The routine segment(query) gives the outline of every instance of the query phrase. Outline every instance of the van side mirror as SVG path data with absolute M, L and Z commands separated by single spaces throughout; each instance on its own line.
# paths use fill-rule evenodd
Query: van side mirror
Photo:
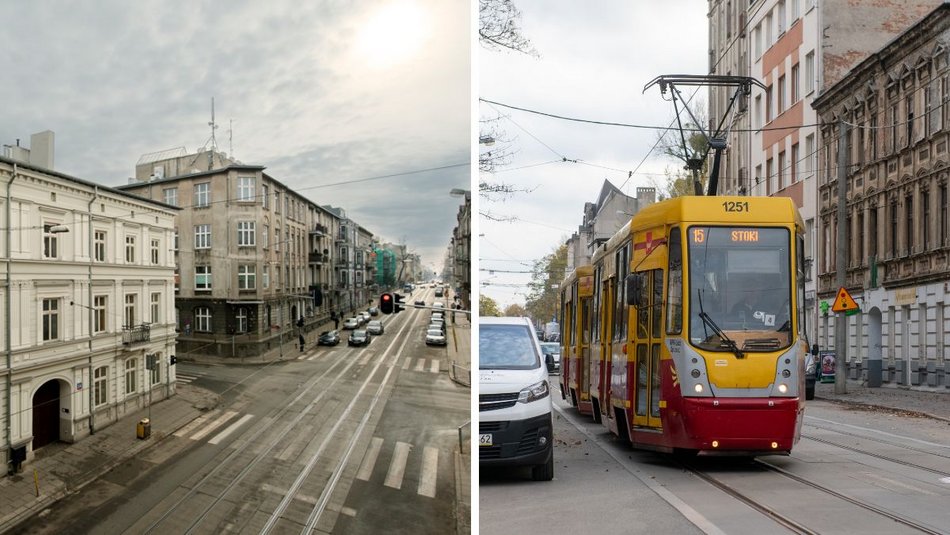
M 547 369 L 549 373 L 553 373 L 554 371 L 554 360 L 553 355 L 549 353 L 545 353 L 545 361 Z
M 632 273 L 625 278 L 625 283 L 626 305 L 629 306 L 639 307 L 641 303 L 640 299 L 641 295 L 641 290 L 643 286 L 643 274 Z

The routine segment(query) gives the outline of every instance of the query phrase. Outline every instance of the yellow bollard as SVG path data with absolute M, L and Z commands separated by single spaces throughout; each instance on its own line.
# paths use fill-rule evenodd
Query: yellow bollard
M 39 492 L 38 473 L 37 471 L 34 467 L 33 473 L 34 471 L 34 475 L 35 491 L 36 497 L 39 497 Z

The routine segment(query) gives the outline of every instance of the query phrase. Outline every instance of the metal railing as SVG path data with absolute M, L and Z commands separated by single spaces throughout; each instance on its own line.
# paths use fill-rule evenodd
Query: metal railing
M 470 369 L 459 365 L 453 359 L 452 363 L 450 377 L 453 381 L 464 386 L 470 387 L 471 385 Z M 464 378 L 459 375 L 461 370 L 464 374 Z
M 138 326 L 124 327 L 122 333 L 122 341 L 124 345 L 130 345 L 135 343 L 150 342 L 150 324 L 143 324 Z
M 458 434 L 459 440 L 459 447 L 460 453 L 464 453 L 463 429 L 471 424 L 471 420 L 470 420 L 457 427 Z

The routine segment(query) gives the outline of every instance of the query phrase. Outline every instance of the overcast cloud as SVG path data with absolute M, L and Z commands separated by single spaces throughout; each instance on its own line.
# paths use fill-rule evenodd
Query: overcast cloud
M 645 84 L 662 74 L 704 74 L 708 72 L 707 1 L 701 0 L 634 1 L 616 0 L 590 3 L 567 0 L 550 0 L 543 2 L 515 2 L 522 13 L 523 32 L 541 55 L 540 59 L 520 54 L 495 52 L 479 47 L 479 97 L 553 114 L 593 120 L 650 125 L 669 125 L 674 115 L 672 104 L 662 99 L 657 86 L 643 93 Z M 517 218 L 517 222 L 501 222 L 479 217 L 480 292 L 504 305 L 524 302 L 528 275 L 504 272 L 528 270 L 533 261 L 556 250 L 582 222 L 584 202 L 595 202 L 605 179 L 634 196 L 637 188 L 663 182 L 663 169 L 678 165 L 649 151 L 656 140 L 656 131 L 591 125 L 548 118 L 481 103 L 479 107 L 480 118 L 505 117 L 497 124 L 508 143 L 500 142 L 480 150 L 504 151 L 506 146 L 513 154 L 508 164 L 492 175 L 482 175 L 481 179 L 533 191 L 481 202 L 480 210 L 497 219 Z M 632 179 L 627 177 L 646 156 L 646 160 Z M 698 96 L 706 100 L 704 89 Z
M 266 166 L 265 172 L 318 203 L 343 207 L 352 219 L 386 241 L 404 242 L 428 264 L 441 263 L 460 202 L 449 190 L 470 187 L 471 8 L 468 2 L 429 0 L 361 0 L 357 2 L 304 2 L 287 0 L 210 2 L 102 1 L 90 3 L 17 0 L 4 5 L 4 31 L 0 33 L 0 67 L 5 76 L 0 88 L 0 143 L 29 145 L 30 134 L 49 129 L 56 133 L 55 167 L 58 171 L 111 186 L 127 183 L 141 154 L 183 146 L 192 153 L 210 139 L 211 97 L 215 99 L 217 147 L 244 163 Z M 448 166 L 455 167 L 341 186 L 322 185 Z

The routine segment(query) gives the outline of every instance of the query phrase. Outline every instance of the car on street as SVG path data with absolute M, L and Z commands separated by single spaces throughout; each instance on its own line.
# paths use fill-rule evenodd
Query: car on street
M 376 320 L 372 320 L 368 322 L 366 329 L 369 334 L 374 335 L 380 335 L 384 333 L 384 327 L 382 321 Z
M 318 346 L 327 345 L 334 346 L 340 343 L 340 339 L 339 332 L 335 330 L 323 332 L 319 337 L 317 342 Z
M 440 301 L 436 301 L 432 305 L 434 309 L 443 309 L 445 308 L 445 304 L 444 303 Z
M 444 332 L 438 328 L 434 328 L 430 327 L 426 332 L 425 341 L 426 345 L 437 345 L 446 346 L 446 338 Z
M 444 323 L 436 322 L 431 322 L 426 329 L 428 330 L 438 328 L 444 335 L 446 331 L 446 328 Z
M 435 297 L 443 297 L 443 289 L 441 288 L 436 288 L 435 293 Z
M 427 303 L 423 300 L 416 300 L 414 303 L 415 306 L 425 306 L 426 304 Z
M 358 328 L 361 324 L 358 318 L 354 317 L 344 319 L 343 325 L 343 329 L 350 330 Z
M 370 315 L 374 317 L 378 315 L 379 314 L 379 310 L 378 307 L 372 307 L 367 311 L 371 314 Z
M 548 368 L 549 373 L 557 373 L 560 369 L 560 350 L 561 352 L 560 344 L 551 342 L 541 342 L 540 344 L 542 352 L 545 358 L 545 362 Z M 549 362 L 548 356 L 552 357 Z
M 371 314 L 367 311 L 363 311 L 358 314 L 358 316 L 363 318 L 361 324 L 365 324 L 367 322 L 371 319 Z
M 484 467 L 509 466 L 529 466 L 534 481 L 551 481 L 554 476 L 552 403 L 550 385 L 540 346 L 529 318 L 493 317 L 482 316 L 479 321 L 478 335 L 479 403 L 479 464 Z
M 348 346 L 365 346 L 369 344 L 371 340 L 371 337 L 367 331 L 362 329 L 357 329 L 352 332 L 349 337 L 348 342 Z

